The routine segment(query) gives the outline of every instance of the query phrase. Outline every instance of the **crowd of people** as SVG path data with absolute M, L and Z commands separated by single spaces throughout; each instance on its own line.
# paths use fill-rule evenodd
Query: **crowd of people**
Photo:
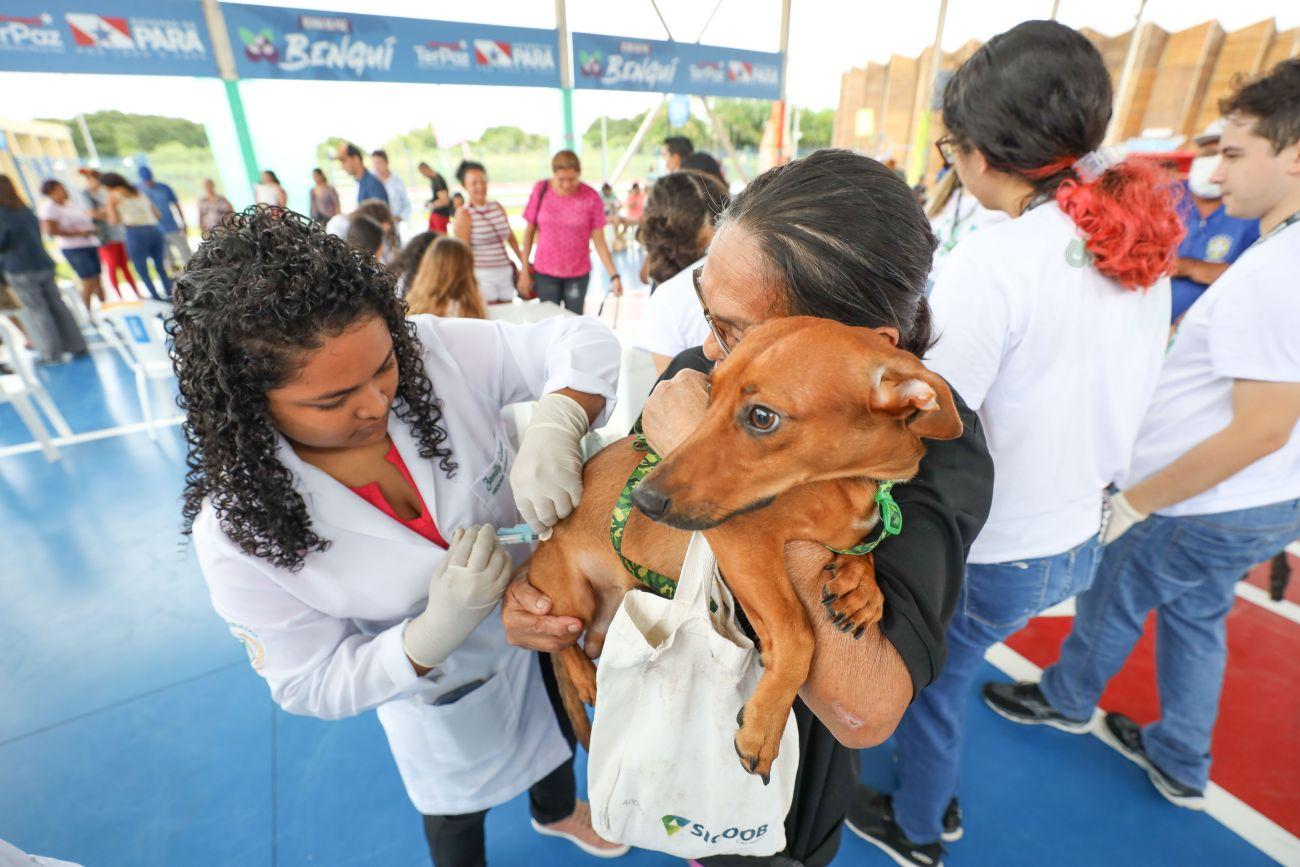
M 40 232 L 54 238 L 90 302 L 130 259 L 149 294 L 176 301 L 172 332 L 189 455 L 183 513 L 215 605 L 284 709 L 329 719 L 376 710 L 438 867 L 482 866 L 485 812 L 527 791 L 534 828 L 606 858 L 628 850 L 599 837 L 573 783 L 573 740 L 547 654 L 581 641 L 584 623 L 550 613 L 550 602 L 514 571 L 529 554 L 494 535 L 523 515 L 544 539 L 583 496 L 581 438 L 607 418 L 616 391 L 620 344 L 594 317 L 555 317 L 531 326 L 489 320 L 489 305 L 533 296 L 581 314 L 594 266 L 623 291 L 607 237 L 635 233 L 654 292 L 634 344 L 650 354 L 661 377 L 641 415 L 646 440 L 663 455 L 696 429 L 709 401 L 709 372 L 763 322 L 808 315 L 863 328 L 919 358 L 948 383 L 964 432 L 955 440 L 928 440 L 918 475 L 893 489 L 907 528 L 873 553 L 886 616 L 854 641 L 821 613 L 825 546 L 794 542 L 785 553 L 790 577 L 813 622 L 819 652 L 796 707 L 800 765 L 782 854 L 766 859 L 717 856 L 704 864 L 828 865 L 846 827 L 905 865 L 936 867 L 964 831 L 958 784 L 968 696 L 986 651 L 1055 603 L 1076 598 L 1074 629 L 1040 682 L 984 684 L 984 702 L 1009 721 L 1089 732 L 1102 694 L 1156 612 L 1161 718 L 1146 727 L 1110 712 L 1098 729 L 1173 805 L 1203 809 L 1235 582 L 1300 535 L 1300 149 L 1300 60 L 1284 61 L 1223 100 L 1223 118 L 1194 138 L 1197 154 L 1187 181 L 1102 146 L 1113 108 L 1112 82 L 1094 45 L 1058 22 L 1030 21 L 988 40 L 945 83 L 938 153 L 945 170 L 925 209 L 894 167 L 846 150 L 823 150 L 772 169 L 731 195 L 718 162 L 677 135 L 663 142 L 666 174 L 624 196 L 583 183 L 578 155 L 561 149 L 527 196 L 520 240 L 481 163 L 466 159 L 454 173 L 464 198 L 428 163 L 429 222 L 411 237 L 412 203 L 384 153 L 342 143 L 335 156 L 359 189 L 350 211 L 319 169 L 307 216 L 290 211 L 274 173 L 264 173 L 256 207 L 237 214 L 210 184 L 199 206 L 204 239 L 192 259 L 175 193 L 143 170 L 138 187 L 118 174 L 88 172 L 81 204 L 57 180 L 47 183 L 38 220 L 0 175 L 0 249 L 7 281 L 40 324 L 33 339 L 47 361 L 86 350 L 59 297 Z M 899 786 L 880 793 L 858 783 L 854 752 L 894 737 Z M 501 409 L 522 400 L 540 400 L 515 454 L 503 436 Z

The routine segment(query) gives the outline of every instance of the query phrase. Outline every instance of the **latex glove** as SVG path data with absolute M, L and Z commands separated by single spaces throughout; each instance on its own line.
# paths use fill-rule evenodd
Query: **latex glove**
M 1109 498 L 1109 517 L 1103 532 L 1102 539 L 1102 545 L 1109 544 L 1117 539 L 1135 525 L 1145 520 L 1149 515 L 1140 512 L 1130 505 L 1123 492 L 1118 492 Z
M 403 632 L 403 645 L 408 657 L 419 666 L 432 669 L 449 657 L 494 609 L 510 582 L 513 561 L 497 541 L 495 527 L 485 524 L 458 529 L 453 536 L 449 549 L 435 568 L 430 583 L 428 599 L 425 611 L 410 621 Z
M 571 513 L 580 501 L 583 490 L 582 478 L 583 462 L 580 443 L 589 428 L 588 414 L 575 400 L 556 392 L 544 396 L 539 403 L 533 421 L 523 436 L 518 453 L 510 474 L 510 481 L 517 506 L 524 520 L 538 532 L 540 540 L 549 539 L 553 526 Z

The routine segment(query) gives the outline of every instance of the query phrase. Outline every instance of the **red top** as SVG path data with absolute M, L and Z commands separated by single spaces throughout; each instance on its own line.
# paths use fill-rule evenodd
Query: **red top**
M 384 496 L 377 481 L 363 486 L 350 488 L 352 491 L 379 509 L 387 515 L 428 540 L 445 549 L 449 546 L 440 533 L 394 442 L 385 456 L 386 460 L 397 468 L 420 499 L 420 513 L 417 517 L 410 519 L 401 518 Z

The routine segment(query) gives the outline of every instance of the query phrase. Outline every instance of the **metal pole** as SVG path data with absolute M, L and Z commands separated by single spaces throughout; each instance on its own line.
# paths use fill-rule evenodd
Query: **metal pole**
M 84 114 L 78 112 L 77 120 L 84 142 L 90 155 L 91 160 L 97 165 L 99 164 L 99 156 L 96 146 L 85 119 Z
M 570 33 L 567 25 L 566 0 L 555 0 L 556 10 L 556 24 L 559 47 L 564 134 L 565 148 L 576 151 L 573 108 L 573 72 Z
M 934 42 L 931 50 L 930 62 L 922 85 L 918 90 L 914 112 L 912 142 L 912 149 L 909 155 L 907 176 L 909 183 L 915 184 L 926 175 L 931 151 L 928 140 L 930 132 L 931 108 L 931 101 L 939 69 L 942 63 L 942 39 L 945 23 L 948 0 L 940 0 L 940 5 Z
M 608 180 L 611 185 L 615 185 L 628 164 L 636 153 L 642 141 L 653 123 L 659 112 L 667 101 L 668 95 L 662 93 L 660 103 L 647 113 L 631 142 L 616 165 Z
M 737 174 L 744 183 L 748 183 L 749 179 L 736 152 L 725 124 L 713 115 L 710 104 L 710 97 L 701 97 L 701 102 L 706 116 L 712 128 L 717 131 L 729 158 Z
M 791 0 L 782 0 L 780 28 L 780 44 L 781 72 L 779 109 L 779 118 L 776 130 L 776 151 L 775 160 L 777 165 L 784 164 L 785 136 L 785 129 L 787 122 L 787 100 L 789 27 Z
M 1059 8 L 1061 0 L 1053 0 L 1053 4 L 1050 19 L 1054 21 L 1058 19 Z
M 250 188 L 258 183 L 260 173 L 239 90 L 234 58 L 226 25 L 217 0 L 202 0 L 202 6 L 212 43 L 219 74 L 223 81 L 234 127 L 239 144 L 243 166 Z
M 601 124 L 601 174 L 602 178 L 607 178 L 607 120 L 606 116 L 602 115 L 600 120 Z
M 1127 122 L 1132 100 L 1130 92 L 1134 84 L 1135 73 L 1142 34 L 1142 19 L 1147 0 L 1139 0 L 1139 3 L 1123 68 L 1115 95 L 1115 109 L 1104 140 L 1108 144 L 1113 143 L 1114 139 L 1122 134 L 1123 129 Z

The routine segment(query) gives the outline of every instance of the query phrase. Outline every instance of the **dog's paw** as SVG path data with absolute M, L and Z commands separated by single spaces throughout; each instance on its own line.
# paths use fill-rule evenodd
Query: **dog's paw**
M 758 715 L 751 713 L 748 720 L 743 706 L 736 717 L 740 728 L 734 740 L 734 747 L 745 771 L 760 777 L 766 786 L 770 783 L 771 768 L 779 752 L 780 741 L 784 730 L 784 716 L 777 720 L 775 715 L 764 715 L 772 718 L 762 723 L 758 722 Z
M 867 628 L 879 621 L 883 613 L 884 597 L 875 580 L 874 564 L 869 556 L 839 555 L 829 567 L 834 576 L 822 589 L 822 602 L 833 625 L 857 638 L 861 636 Z

